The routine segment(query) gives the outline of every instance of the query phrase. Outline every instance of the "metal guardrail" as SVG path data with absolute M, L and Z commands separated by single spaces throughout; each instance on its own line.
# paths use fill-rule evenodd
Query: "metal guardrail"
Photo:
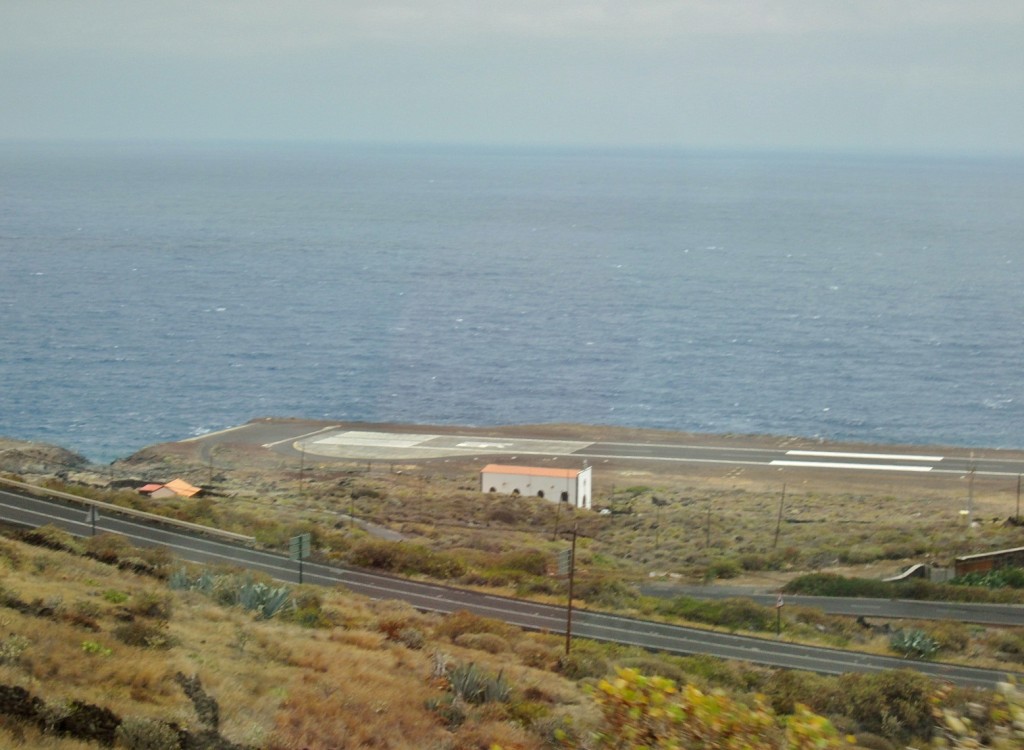
M 234 542 L 252 545 L 256 543 L 254 537 L 176 519 L 169 518 L 161 515 L 124 507 L 30 484 L 6 478 L 0 476 L 0 484 L 12 486 L 32 493 L 45 495 L 77 503 L 86 507 L 102 510 L 177 527 L 206 535 L 220 538 Z

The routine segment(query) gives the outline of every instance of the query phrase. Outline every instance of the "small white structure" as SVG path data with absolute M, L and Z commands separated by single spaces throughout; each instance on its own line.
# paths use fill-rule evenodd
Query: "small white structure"
M 591 509 L 592 493 L 591 466 L 580 469 L 562 469 L 490 464 L 481 470 L 481 491 L 508 494 L 532 495 L 556 502 L 567 502 L 578 508 Z

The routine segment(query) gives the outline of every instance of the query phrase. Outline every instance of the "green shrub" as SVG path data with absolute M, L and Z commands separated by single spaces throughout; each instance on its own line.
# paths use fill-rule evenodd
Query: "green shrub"
M 98 535 L 81 541 L 85 554 L 107 564 L 117 565 L 121 558 L 134 556 L 138 552 L 128 540 L 121 536 L 111 533 L 102 533 Z
M 511 694 L 511 686 L 500 671 L 496 676 L 478 668 L 471 662 L 469 665 L 456 666 L 449 671 L 448 677 L 450 686 L 453 693 L 467 703 L 473 705 L 495 702 L 503 703 L 509 701 Z
M 810 706 L 823 705 L 822 696 L 830 690 L 834 680 L 817 674 L 795 670 L 777 670 L 767 682 L 764 693 L 773 710 L 780 714 L 792 714 L 799 703 Z
M 120 591 L 110 589 L 103 592 L 102 595 L 103 599 L 111 603 L 120 604 L 128 600 L 129 596 L 128 594 Z
M 782 555 L 778 554 L 769 555 L 760 553 L 748 553 L 740 555 L 739 563 L 743 570 L 748 571 L 779 570 L 784 567 L 785 561 Z
M 420 545 L 373 540 L 368 540 L 355 545 L 348 553 L 347 558 L 349 563 L 355 566 L 406 574 L 420 574 L 442 579 L 456 578 L 465 574 L 468 567 L 463 559 L 449 553 L 437 552 Z
M 74 536 L 60 528 L 50 525 L 45 525 L 21 534 L 21 539 L 27 543 L 52 549 L 69 552 L 73 554 L 82 554 L 83 550 L 82 543 Z
M 494 654 L 505 652 L 509 650 L 509 645 L 507 641 L 500 636 L 489 633 L 465 633 L 455 638 L 453 642 L 457 645 L 466 648 L 485 651 Z
M 726 558 L 715 561 L 708 566 L 707 572 L 709 578 L 730 579 L 738 577 L 741 571 L 741 566 L 738 560 L 730 558 Z
M 127 645 L 143 648 L 162 649 L 168 649 L 174 644 L 166 631 L 167 622 L 161 621 L 156 623 L 134 620 L 117 626 L 112 633 L 118 640 Z
M 81 646 L 84 653 L 105 656 L 111 656 L 113 652 L 110 648 L 104 646 L 96 641 L 87 640 L 82 642 Z
M 929 678 L 919 673 L 908 670 L 899 670 L 869 674 L 853 673 L 842 675 L 839 679 L 839 689 L 830 695 L 830 705 L 824 708 L 828 713 L 836 713 L 848 716 L 858 722 L 864 730 L 895 740 L 908 740 L 914 737 L 930 737 L 933 720 L 931 700 L 933 686 Z M 811 702 L 812 709 L 818 708 Z
M 920 578 L 896 582 L 858 578 L 847 578 L 836 574 L 816 573 L 798 577 L 787 583 L 783 589 L 786 593 L 821 596 L 912 599 L 917 600 L 1007 603 L 1024 601 L 1021 591 L 1010 589 L 991 589 L 980 586 L 938 584 Z
M 519 582 L 516 587 L 516 595 L 522 597 L 528 597 L 534 595 L 566 595 L 567 591 L 567 583 L 553 577 L 541 576 L 533 577 L 531 576 L 524 579 Z
M 899 629 L 890 636 L 890 648 L 898 653 L 917 658 L 928 658 L 934 655 L 939 649 L 939 643 L 921 629 Z
M 875 545 L 854 545 L 840 550 L 838 556 L 840 562 L 850 565 L 855 565 L 868 563 L 882 558 L 884 555 L 882 548 Z
M 892 584 L 872 579 L 849 578 L 835 574 L 821 573 L 815 573 L 798 577 L 787 583 L 782 590 L 786 593 L 816 596 L 889 598 L 895 595 Z
M 448 692 L 439 698 L 431 698 L 426 701 L 426 708 L 435 713 L 449 730 L 455 730 L 465 722 L 467 717 L 464 703 L 453 693 Z
M 543 576 L 547 574 L 548 555 L 538 550 L 526 550 L 507 553 L 500 555 L 492 567 L 504 570 L 513 570 L 536 576 Z
M 579 638 L 572 640 L 569 655 L 564 654 L 564 639 L 559 638 L 560 646 L 555 667 L 556 671 L 573 680 L 602 677 L 611 673 L 614 669 L 610 660 L 623 655 L 623 649 L 610 644 Z M 626 652 L 630 656 L 642 654 L 642 650 L 629 648 Z
M 132 750 L 177 750 L 180 746 L 180 739 L 177 732 L 173 728 L 162 722 L 147 718 L 128 717 L 117 727 L 116 734 L 119 746 Z
M 748 599 L 734 598 L 719 600 L 701 600 L 690 597 L 683 596 L 661 601 L 654 608 L 660 614 L 722 627 L 732 630 L 764 631 L 774 627 L 775 616 L 772 608 L 761 606 Z
M 679 663 L 690 678 L 687 682 L 694 682 L 718 688 L 742 688 L 747 684 L 742 669 L 737 663 L 700 654 L 679 659 Z
M 617 660 L 616 664 L 617 668 L 626 668 L 635 670 L 649 676 L 657 676 L 672 680 L 678 684 L 685 684 L 688 680 L 687 672 L 674 660 L 664 658 L 664 656 L 644 655 L 645 656 L 630 657 Z
M 588 678 L 599 678 L 608 674 L 612 670 L 609 662 L 600 652 L 576 648 L 573 648 L 568 655 L 564 654 L 557 659 L 556 670 L 570 680 L 580 680 Z
M 636 604 L 637 593 L 618 576 L 612 574 L 592 573 L 585 576 L 579 576 L 575 582 L 574 589 L 574 598 L 579 598 L 595 606 L 613 609 L 624 609 Z
M 127 609 L 135 615 L 156 619 L 169 620 L 172 613 L 172 599 L 168 596 L 163 596 L 149 591 L 145 591 L 134 595 Z
M 0 642 L 0 664 L 9 665 L 15 665 L 19 663 L 22 655 L 28 647 L 29 641 L 25 637 L 15 634 L 11 634 Z
M 1016 567 L 1005 567 L 987 571 L 969 573 L 951 580 L 949 584 L 964 586 L 979 586 L 992 589 L 1001 588 L 1010 588 L 1019 589 L 1024 588 L 1024 569 Z
M 514 643 L 513 650 L 524 665 L 549 671 L 553 669 L 557 661 L 560 652 L 559 647 L 527 637 Z
M 651 492 L 652 488 L 645 486 L 639 485 L 641 486 L 632 486 L 622 490 L 623 493 L 628 495 L 632 497 L 636 497 L 645 493 Z
M 350 490 L 349 493 L 350 497 L 354 499 L 366 498 L 375 499 L 379 499 L 385 496 L 380 490 L 364 485 L 357 485 Z
M 426 645 L 426 637 L 422 630 L 414 627 L 405 627 L 398 632 L 396 640 L 407 648 L 414 650 L 420 650 Z
M 515 628 L 501 621 L 481 616 L 465 610 L 460 610 L 446 616 L 436 628 L 436 634 L 441 637 L 447 637 L 453 641 L 465 633 L 488 633 L 505 637 L 510 637 L 515 633 Z
M 989 646 L 994 648 L 998 655 L 1005 660 L 1017 663 L 1024 663 L 1024 634 L 1009 630 L 1002 630 L 990 634 L 987 639 Z
M 937 642 L 941 650 L 952 652 L 964 652 L 970 643 L 971 635 L 970 627 L 962 623 L 953 621 L 941 621 L 929 625 L 926 629 L 927 634 Z

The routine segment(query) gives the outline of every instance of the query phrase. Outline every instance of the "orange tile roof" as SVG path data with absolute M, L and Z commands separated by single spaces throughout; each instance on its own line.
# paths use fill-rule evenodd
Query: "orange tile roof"
M 565 469 L 521 466 L 490 464 L 482 469 L 480 473 L 503 474 L 511 474 L 533 476 L 541 476 L 565 478 L 576 478 L 584 470 L 576 469 Z
M 201 492 L 201 488 L 196 487 L 180 479 L 175 479 L 164 485 L 164 486 L 172 491 L 176 494 L 183 497 L 191 497 Z

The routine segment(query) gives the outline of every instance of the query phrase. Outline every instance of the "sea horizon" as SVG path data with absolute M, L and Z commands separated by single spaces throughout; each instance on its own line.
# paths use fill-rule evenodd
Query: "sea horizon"
M 1024 229 L 1024 157 L 692 151 L 644 148 L 189 142 L 110 143 L 41 141 L 31 149 L 0 141 L 0 244 L 7 267 L 0 281 L 0 378 L 0 435 L 61 445 L 101 464 L 149 446 L 243 423 L 258 415 L 349 421 L 479 425 L 572 423 L 650 428 L 710 435 L 753 434 L 876 444 L 1024 449 L 1024 339 L 1024 261 L 1019 255 Z

